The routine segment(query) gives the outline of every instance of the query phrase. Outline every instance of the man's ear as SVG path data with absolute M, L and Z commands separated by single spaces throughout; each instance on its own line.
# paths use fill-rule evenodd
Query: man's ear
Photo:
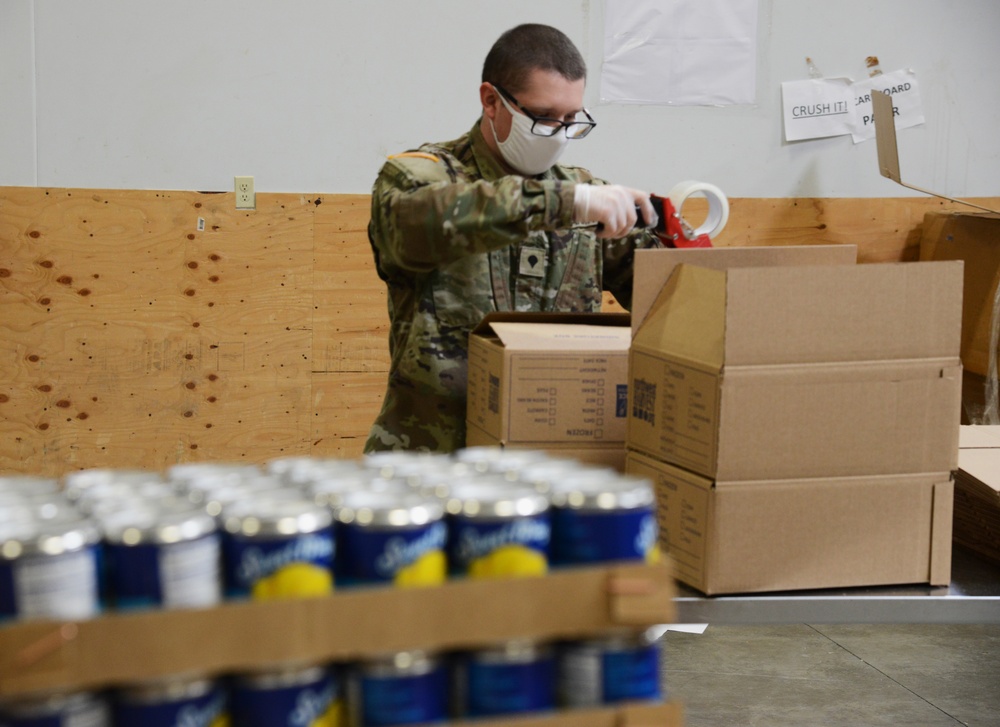
M 494 119 L 500 104 L 499 94 L 491 83 L 483 82 L 479 88 L 481 104 L 483 109 L 483 114 L 492 120 Z

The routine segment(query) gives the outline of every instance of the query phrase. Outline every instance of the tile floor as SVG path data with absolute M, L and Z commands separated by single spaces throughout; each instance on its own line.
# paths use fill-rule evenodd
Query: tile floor
M 685 727 L 810 727 L 815 725 L 937 727 L 1000 727 L 1000 625 L 803 625 L 777 626 L 709 625 L 703 635 L 667 632 L 665 681 L 670 698 L 684 703 Z

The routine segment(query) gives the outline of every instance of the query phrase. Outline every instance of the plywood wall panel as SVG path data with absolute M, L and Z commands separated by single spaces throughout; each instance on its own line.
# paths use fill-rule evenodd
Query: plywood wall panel
M 358 455 L 382 400 L 388 366 L 386 293 L 375 272 L 367 236 L 369 195 L 260 194 L 255 211 L 235 211 L 233 194 L 178 192 L 0 188 L 0 472 L 58 473 L 85 467 L 163 467 L 175 462 L 199 459 L 258 461 L 289 454 Z M 733 199 L 729 227 L 715 240 L 718 246 L 854 243 L 863 262 L 914 260 L 924 212 L 960 208 L 932 197 L 883 199 Z M 705 205 L 694 198 L 685 205 L 685 216 L 697 224 L 705 215 Z M 1000 208 L 1000 197 L 973 201 Z
M 255 212 L 236 212 L 231 195 L 166 192 L 51 190 L 5 190 L 1 207 L 4 283 L 0 329 L 6 351 L 0 373 L 9 388 L 0 423 L 0 437 L 17 445 L 11 451 L 0 447 L 0 469 L 55 474 L 74 468 L 117 466 L 160 468 L 185 459 L 257 459 L 262 452 L 301 451 L 309 433 L 312 326 L 312 215 L 287 215 L 288 205 L 301 206 L 295 196 L 261 198 Z

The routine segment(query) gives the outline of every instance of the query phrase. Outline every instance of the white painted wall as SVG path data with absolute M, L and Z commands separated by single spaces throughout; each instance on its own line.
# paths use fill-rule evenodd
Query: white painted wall
M 1000 97 L 996 72 L 1000 65 L 1000 3 L 996 0 L 761 0 L 757 104 L 737 107 L 647 107 L 600 104 L 598 94 L 604 0 L 506 0 L 500 3 L 435 0 L 0 0 L 0 184 L 110 188 L 231 190 L 235 173 L 254 175 L 258 192 L 366 193 L 384 156 L 425 142 L 453 138 L 470 128 L 478 115 L 477 89 L 482 60 L 497 34 L 521 21 L 546 22 L 560 27 L 579 44 L 592 70 L 587 100 L 600 128 L 584 142 L 572 145 L 564 160 L 585 165 L 604 178 L 664 193 L 679 180 L 699 177 L 738 197 L 841 196 L 905 196 L 911 192 L 878 176 L 874 141 L 854 145 L 848 137 L 788 144 L 782 141 L 780 82 L 807 77 L 805 56 L 812 57 L 826 76 L 865 77 L 864 57 L 878 55 L 884 72 L 910 66 L 919 76 L 927 123 L 898 133 L 903 179 L 951 196 L 1000 195 Z

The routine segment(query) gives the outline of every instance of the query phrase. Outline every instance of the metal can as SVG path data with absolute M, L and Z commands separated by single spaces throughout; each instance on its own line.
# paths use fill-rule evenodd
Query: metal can
M 519 487 L 499 475 L 496 479 L 487 477 L 467 485 L 454 487 L 446 504 L 449 523 L 448 561 L 450 574 L 478 579 L 544 575 L 548 570 L 548 554 L 551 536 L 550 505 L 547 497 L 527 487 Z
M 586 707 L 635 700 L 661 700 L 663 696 L 660 668 L 661 648 L 657 629 L 616 633 L 601 638 L 561 644 L 558 649 L 557 682 L 559 706 L 571 708 Z
M 258 673 L 237 675 L 232 679 L 230 689 L 230 711 L 233 723 L 239 727 L 337 727 L 341 722 L 342 702 L 339 681 L 332 668 L 321 666 L 276 668 Z
M 148 505 L 119 510 L 106 516 L 100 523 L 104 532 L 107 596 L 117 609 L 150 607 L 181 608 L 210 607 L 221 601 L 221 540 L 215 519 L 204 511 L 193 506 L 183 509 L 160 509 Z
M 659 562 L 658 531 L 655 496 L 652 483 L 645 478 L 618 475 L 614 477 L 569 477 L 552 492 L 552 538 L 551 557 L 553 567 L 615 561 L 643 561 L 651 563 Z
M 438 656 L 421 651 L 405 651 L 361 663 L 353 669 L 350 682 L 349 709 L 353 719 L 351 724 L 360 727 L 381 727 L 392 725 L 447 721 L 450 695 L 448 673 L 443 660 Z
M 58 479 L 32 475 L 1 475 L 0 480 L 0 492 L 13 492 L 27 494 L 39 493 L 56 494 L 60 492 L 61 486 Z
M 87 692 L 50 694 L 12 699 L 0 700 L 0 723 L 5 727 L 112 727 L 110 709 L 105 699 L 98 694 Z
M 257 600 L 325 595 L 333 591 L 333 560 L 335 551 L 331 511 L 305 499 L 270 499 L 263 496 L 232 505 L 223 511 L 224 531 L 223 547 L 224 579 L 227 596 Z
M 514 640 L 497 647 L 462 653 L 456 657 L 454 685 L 458 717 L 479 717 L 554 710 L 556 695 L 555 658 L 552 646 L 528 640 Z
M 62 479 L 63 483 L 63 492 L 73 501 L 85 496 L 92 491 L 115 486 L 140 486 L 153 482 L 164 482 L 161 473 L 139 469 L 108 469 L 96 468 L 76 471 L 64 475 Z
M 522 468 L 537 463 L 552 459 L 552 455 L 543 450 L 533 449 L 512 449 L 491 445 L 469 447 L 455 451 L 452 455 L 456 461 L 467 465 L 477 472 L 501 474 L 506 473 L 514 475 Z
M 13 617 L 24 619 L 41 618 L 73 620 L 91 618 L 100 611 L 99 598 L 98 553 L 100 545 L 99 530 L 90 520 L 80 519 L 10 523 L 0 526 L 0 620 Z
M 206 678 L 175 678 L 154 681 L 117 690 L 113 700 L 114 727 L 227 727 L 229 723 L 226 692 L 218 680 Z
M 447 533 L 443 504 L 439 499 L 421 495 L 406 489 L 402 491 L 356 491 L 345 494 L 342 505 L 335 508 L 337 552 L 335 571 L 338 585 L 391 584 L 401 587 L 415 587 L 435 585 L 445 582 L 447 575 L 446 547 Z

